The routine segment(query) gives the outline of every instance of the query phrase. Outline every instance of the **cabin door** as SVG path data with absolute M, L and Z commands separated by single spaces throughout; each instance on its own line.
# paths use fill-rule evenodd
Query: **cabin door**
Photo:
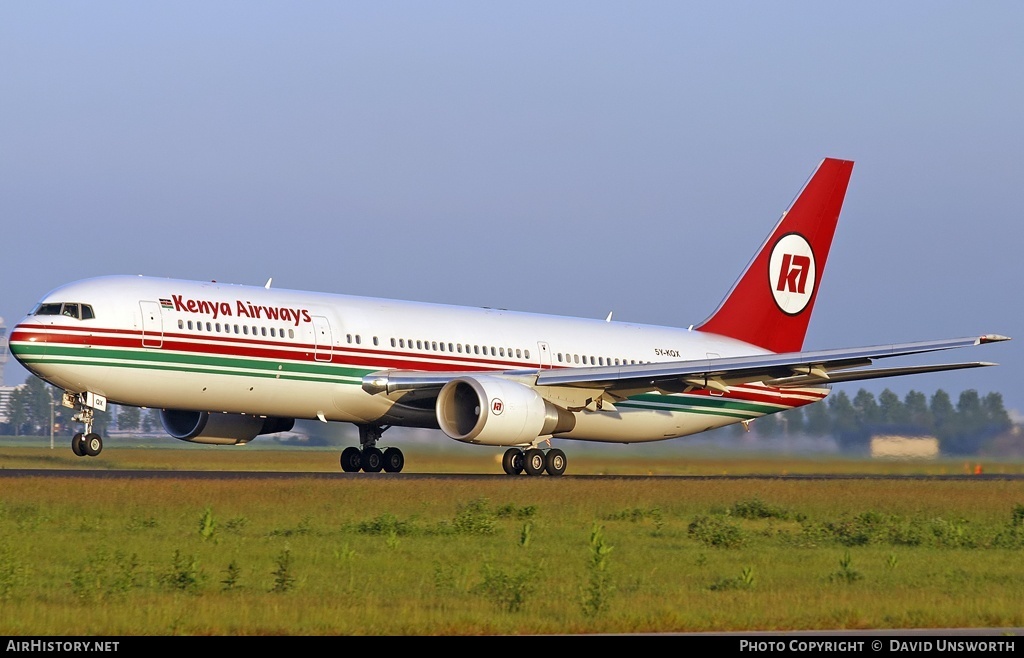
M 142 347 L 158 348 L 162 346 L 163 338 L 163 328 L 161 308 L 157 302 L 149 301 L 140 301 L 140 305 L 142 313 Z
M 322 316 L 313 316 L 312 318 L 314 331 L 315 361 L 332 361 L 333 342 L 330 325 L 326 317 Z
M 550 348 L 547 342 L 538 342 L 538 349 L 541 369 L 551 369 L 552 363 Z

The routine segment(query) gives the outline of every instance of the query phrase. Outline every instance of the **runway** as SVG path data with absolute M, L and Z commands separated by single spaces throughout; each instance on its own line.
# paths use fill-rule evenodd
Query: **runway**
M 67 469 L 0 469 L 0 479 L 34 477 L 55 478 L 108 479 L 122 480 L 139 479 L 251 480 L 299 480 L 304 479 L 337 480 L 361 479 L 370 480 L 415 480 L 434 479 L 458 481 L 473 480 L 505 480 L 530 479 L 525 474 L 514 478 L 504 474 L 485 473 L 391 473 L 299 472 L 223 470 L 137 470 Z M 560 479 L 573 480 L 662 480 L 687 481 L 838 481 L 843 480 L 995 482 L 1000 481 L 1024 481 L 1024 474 L 836 474 L 825 473 L 821 474 L 768 474 L 702 475 L 631 474 L 613 475 L 596 474 L 562 475 Z M 547 479 L 553 479 L 548 476 L 538 476 Z

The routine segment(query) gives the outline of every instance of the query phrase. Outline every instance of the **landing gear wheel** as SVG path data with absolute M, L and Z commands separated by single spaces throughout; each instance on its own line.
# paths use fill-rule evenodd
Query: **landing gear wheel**
M 340 458 L 341 467 L 344 472 L 358 472 L 361 467 L 361 455 L 359 449 L 351 446 L 344 449 Z
M 400 473 L 404 466 L 404 456 L 401 450 L 393 447 L 388 447 L 383 454 L 383 471 L 390 473 Z
M 103 445 L 102 438 L 97 433 L 90 433 L 85 435 L 83 445 L 84 450 L 87 455 L 93 457 L 99 455 L 102 450 Z
M 373 472 L 380 472 L 384 465 L 383 453 L 377 447 L 367 447 L 362 452 L 361 461 L 363 470 L 368 473 Z
M 71 440 L 71 449 L 76 456 L 82 457 L 86 455 L 84 440 L 84 433 L 76 433 Z
M 502 460 L 502 466 L 505 473 L 509 475 L 518 475 L 522 473 L 524 468 L 524 456 L 523 451 L 517 448 L 510 448 L 504 452 Z
M 531 448 L 525 452 L 524 469 L 528 475 L 539 475 L 543 473 L 545 468 L 545 456 L 542 450 L 535 448 Z
M 565 453 L 559 449 L 550 449 L 545 457 L 545 469 L 549 475 L 556 476 L 561 476 L 565 471 L 567 463 Z

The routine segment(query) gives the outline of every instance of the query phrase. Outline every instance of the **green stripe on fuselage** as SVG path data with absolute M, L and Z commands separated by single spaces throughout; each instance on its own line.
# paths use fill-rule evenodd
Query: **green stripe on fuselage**
M 643 409 L 696 413 L 727 416 L 738 418 L 750 418 L 786 410 L 790 405 L 780 406 L 720 396 L 703 396 L 640 394 L 629 398 L 627 402 L 620 402 L 615 406 Z
M 55 362 L 89 366 L 104 366 L 204 373 L 211 373 L 310 380 L 329 382 L 336 382 L 338 377 L 359 380 L 374 369 L 329 364 L 307 363 L 285 360 L 268 360 L 255 358 L 212 356 L 202 354 L 139 350 L 133 349 L 121 350 L 45 345 L 23 345 L 19 351 L 19 358 L 26 363 L 48 363 Z M 242 369 L 246 372 L 233 372 Z

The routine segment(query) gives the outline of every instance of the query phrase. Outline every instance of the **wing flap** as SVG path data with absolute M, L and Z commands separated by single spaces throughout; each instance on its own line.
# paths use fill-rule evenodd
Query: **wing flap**
M 795 388 L 880 378 L 974 368 L 999 365 L 991 362 L 964 362 L 962 363 L 938 364 L 932 365 L 856 370 L 831 373 L 824 377 L 813 375 L 799 375 L 791 377 L 767 380 L 763 383 L 769 386 L 783 388 Z

